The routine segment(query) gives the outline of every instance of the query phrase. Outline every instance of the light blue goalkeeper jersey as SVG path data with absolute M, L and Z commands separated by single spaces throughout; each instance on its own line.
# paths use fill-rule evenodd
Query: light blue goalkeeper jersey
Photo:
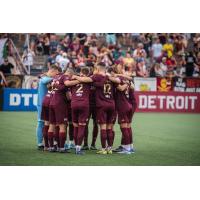
M 41 78 L 39 82 L 38 91 L 38 97 L 37 106 L 41 106 L 42 104 L 43 99 L 45 95 L 46 95 L 48 90 L 47 87 L 47 85 L 50 81 L 51 83 L 52 78 L 47 76 L 45 76 Z

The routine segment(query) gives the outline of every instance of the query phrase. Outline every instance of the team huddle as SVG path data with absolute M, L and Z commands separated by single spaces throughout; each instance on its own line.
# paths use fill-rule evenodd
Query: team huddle
M 42 101 L 41 118 L 44 122 L 43 133 L 44 147 L 44 151 L 54 152 L 67 153 L 69 149 L 74 148 L 75 150 L 75 154 L 80 155 L 84 154 L 84 150 L 97 150 L 96 145 L 95 146 L 99 128 L 100 126 L 100 134 L 101 146 L 102 148 L 97 151 L 97 154 L 112 154 L 112 151 L 123 154 L 129 154 L 134 153 L 135 149 L 133 147 L 133 135 L 131 125 L 133 117 L 136 107 L 136 103 L 134 93 L 134 86 L 132 82 L 132 77 L 124 70 L 122 65 L 118 65 L 113 68 L 107 68 L 104 63 L 100 62 L 94 68 L 82 67 L 79 73 L 75 72 L 72 68 L 68 68 L 63 74 L 56 65 L 51 66 L 48 72 L 44 76 L 50 77 L 46 83 L 48 90 Z M 113 144 L 115 137 L 114 125 L 117 119 L 122 133 L 121 144 L 117 149 L 113 150 Z M 93 121 L 92 142 L 89 148 L 88 144 L 88 124 L 91 117 Z M 66 141 L 67 135 L 69 135 L 69 141 L 67 144 Z

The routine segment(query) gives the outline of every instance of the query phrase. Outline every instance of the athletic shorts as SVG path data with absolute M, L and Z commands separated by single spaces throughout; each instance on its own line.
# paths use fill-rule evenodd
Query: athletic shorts
M 49 122 L 52 124 L 66 124 L 67 120 L 68 121 L 66 112 L 67 108 L 66 104 L 64 105 L 56 106 L 50 105 L 49 108 Z
M 45 121 L 49 121 L 49 105 L 48 107 L 46 106 L 42 106 L 41 119 Z
M 72 122 L 77 123 L 86 123 L 88 122 L 89 114 L 89 106 L 84 106 L 78 105 L 80 106 L 76 106 L 72 107 Z
M 124 123 L 131 123 L 132 121 L 133 116 L 134 112 L 133 114 L 133 109 L 131 108 L 124 110 L 118 110 L 118 122 L 119 124 Z
M 110 106 L 98 107 L 97 110 L 97 123 L 100 124 L 113 124 L 115 119 L 115 106 L 113 105 L 108 105 Z

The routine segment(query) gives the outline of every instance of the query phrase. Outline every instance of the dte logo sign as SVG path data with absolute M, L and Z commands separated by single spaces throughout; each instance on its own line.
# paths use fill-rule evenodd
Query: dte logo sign
M 36 110 L 37 102 L 37 90 L 31 89 L 4 89 L 4 99 L 3 110 L 8 111 L 34 111 Z

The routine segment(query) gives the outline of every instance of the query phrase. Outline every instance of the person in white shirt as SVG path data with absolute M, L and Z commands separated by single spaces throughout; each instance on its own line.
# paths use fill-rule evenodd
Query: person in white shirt
M 146 50 L 145 52 L 144 47 L 142 43 L 138 43 L 138 45 L 136 49 L 134 50 L 133 54 L 133 58 L 137 60 L 137 59 L 142 58 L 146 58 Z
M 69 60 L 67 57 L 67 53 L 64 52 L 60 58 L 59 57 L 58 63 L 62 70 L 63 71 L 65 71 L 67 68 L 70 61 Z
M 23 54 L 22 57 L 23 63 L 26 67 L 28 71 L 29 75 L 30 73 L 30 71 L 33 65 L 33 58 L 35 55 L 34 51 L 33 51 L 30 49 L 26 49 Z
M 155 61 L 159 61 L 158 60 L 162 55 L 162 49 L 163 47 L 161 43 L 160 42 L 159 38 L 155 38 L 155 42 L 152 46 L 151 49 L 152 53 L 152 57 Z
M 163 76 L 167 76 L 166 75 L 168 68 L 166 62 L 167 59 L 165 58 L 167 57 L 163 57 L 162 60 L 161 64 L 160 62 L 160 67 L 163 72 Z

